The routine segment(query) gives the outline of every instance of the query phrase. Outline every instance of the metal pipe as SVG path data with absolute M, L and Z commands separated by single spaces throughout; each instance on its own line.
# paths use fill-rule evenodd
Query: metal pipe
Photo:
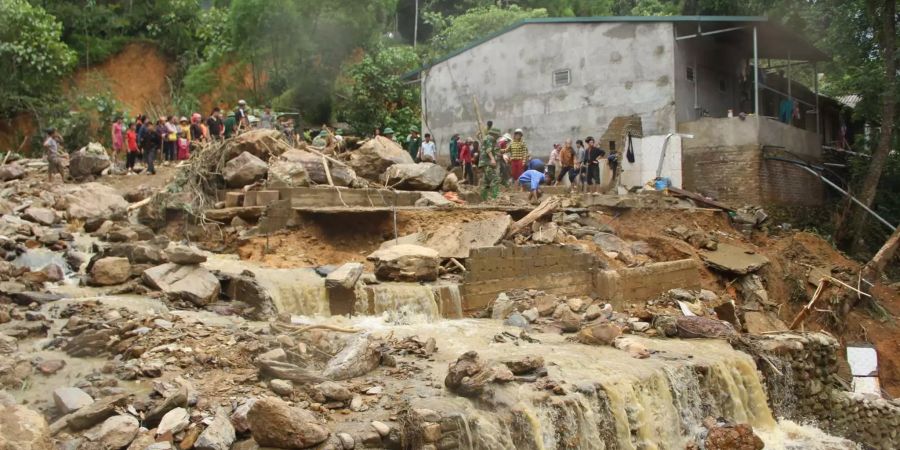
M 817 63 L 813 62 L 814 81 L 815 101 L 816 127 L 817 142 L 818 141 L 820 145 L 822 142 L 820 135 L 820 125 L 821 117 L 819 109 L 819 88 L 817 67 Z
M 831 187 L 847 197 L 887 227 L 893 232 L 897 227 L 886 220 L 879 215 L 846 191 L 829 180 L 819 173 L 809 167 L 806 163 L 775 157 L 765 157 L 766 160 L 772 160 L 786 162 L 796 165 L 814 175 Z
M 790 100 L 792 96 L 792 60 L 791 51 L 789 47 L 788 52 L 787 77 L 787 87 L 788 99 Z
M 758 43 L 757 28 L 755 25 L 753 28 L 753 47 L 754 69 L 754 114 L 758 117 L 760 113 L 759 108 L 759 70 L 758 47 Z

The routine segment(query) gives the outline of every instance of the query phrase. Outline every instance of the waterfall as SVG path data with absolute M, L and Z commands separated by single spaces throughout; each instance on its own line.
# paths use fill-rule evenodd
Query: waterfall
M 254 268 L 253 273 L 258 283 L 270 295 L 277 310 L 281 313 L 288 313 L 294 315 L 314 316 L 319 315 L 330 316 L 330 308 L 324 284 L 324 279 L 310 269 L 282 269 Z
M 368 313 L 384 316 L 387 322 L 400 325 L 405 324 L 431 322 L 440 318 L 440 311 L 434 290 L 431 286 L 412 283 L 385 283 L 383 284 L 373 285 L 369 287 L 371 293 Z

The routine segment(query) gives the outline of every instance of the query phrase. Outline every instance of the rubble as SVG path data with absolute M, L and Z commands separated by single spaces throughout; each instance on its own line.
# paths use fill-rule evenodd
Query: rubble
M 741 247 L 728 244 L 720 243 L 714 251 L 701 251 L 700 254 L 702 260 L 711 267 L 722 271 L 744 275 L 758 270 L 769 262 L 768 258 Z
M 231 188 L 240 188 L 265 178 L 268 172 L 268 166 L 265 161 L 245 151 L 236 157 L 230 160 L 226 163 L 223 175 L 227 186 Z
M 0 448 L 4 449 L 29 450 L 49 450 L 53 448 L 47 423 L 43 416 L 37 412 L 24 406 L 12 404 L 8 405 L 0 404 Z
M 62 414 L 68 414 L 94 403 L 93 398 L 81 389 L 74 387 L 62 387 L 53 390 L 53 398 L 57 408 Z
M 218 279 L 207 270 L 199 266 L 193 265 L 179 265 L 171 262 L 145 270 L 141 278 L 150 286 L 172 297 L 185 300 L 199 306 L 207 305 L 219 296 L 220 286 Z
M 464 397 L 478 397 L 490 393 L 490 383 L 512 381 L 513 373 L 508 369 L 504 367 L 491 366 L 480 358 L 476 351 L 469 351 L 460 356 L 457 361 L 451 364 L 444 382 L 445 386 L 452 392 Z

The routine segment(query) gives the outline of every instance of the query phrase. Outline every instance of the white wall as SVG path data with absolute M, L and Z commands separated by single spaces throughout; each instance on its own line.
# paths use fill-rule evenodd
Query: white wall
M 526 141 L 533 155 L 547 157 L 553 144 L 569 138 L 582 139 L 589 135 L 600 137 L 614 117 L 635 114 L 641 115 L 645 135 L 667 133 L 675 130 L 674 39 L 672 23 L 604 23 L 551 23 L 527 24 L 465 51 L 424 71 L 422 77 L 423 128 L 435 136 L 440 151 L 445 153 L 449 139 L 455 133 L 474 136 L 476 119 L 473 104 L 473 95 L 479 100 L 482 116 L 504 132 L 523 127 Z M 571 70 L 571 84 L 564 86 L 553 86 L 553 72 L 562 69 Z
M 630 163 L 625 159 L 622 164 L 623 169 L 620 178 L 620 184 L 628 188 L 636 186 L 643 186 L 649 181 L 655 179 L 658 168 L 666 135 L 655 135 L 632 139 L 635 155 L 635 163 Z M 663 166 L 661 176 L 669 178 L 673 186 L 681 188 L 682 184 L 682 137 L 673 134 L 669 140 L 663 160 Z

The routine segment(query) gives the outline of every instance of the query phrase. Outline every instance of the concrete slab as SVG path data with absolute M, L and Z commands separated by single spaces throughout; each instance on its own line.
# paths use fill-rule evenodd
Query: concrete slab
M 715 269 L 738 274 L 746 274 L 754 272 L 769 263 L 768 258 L 745 248 L 719 242 L 717 250 L 713 251 L 701 251 L 700 254 L 702 260 L 709 266 Z

